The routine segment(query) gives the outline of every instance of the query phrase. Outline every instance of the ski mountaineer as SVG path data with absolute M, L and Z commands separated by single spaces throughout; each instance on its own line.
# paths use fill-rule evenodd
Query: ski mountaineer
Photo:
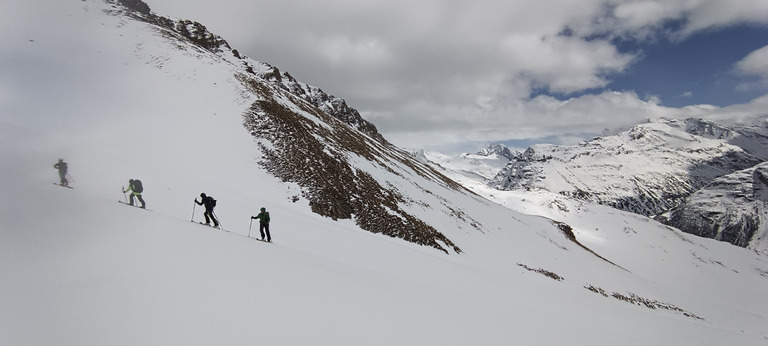
M 134 196 L 137 197 L 138 201 L 142 203 L 140 208 L 144 209 L 146 208 L 146 204 L 141 195 L 143 191 L 143 185 L 141 181 L 137 179 L 129 179 L 128 188 L 122 192 L 125 193 L 131 190 L 131 194 L 129 200 L 129 205 L 134 206 Z
M 206 220 L 205 224 L 210 226 L 211 219 L 214 223 L 214 227 L 218 227 L 219 223 L 214 216 L 213 211 L 216 205 L 216 201 L 211 197 L 206 195 L 205 193 L 200 193 L 201 200 L 199 203 L 196 198 L 194 202 L 198 205 L 204 205 L 206 210 L 204 214 Z
M 67 175 L 68 167 L 67 163 L 60 158 L 58 161 L 58 163 L 54 164 L 54 168 L 58 169 L 59 174 L 60 178 L 60 185 L 63 186 L 68 186 L 69 183 L 66 177 Z
M 270 218 L 269 214 L 263 206 L 257 216 L 251 216 L 251 219 L 258 219 L 260 227 L 259 228 L 261 235 L 261 240 L 265 240 L 265 231 L 266 233 L 266 241 L 271 243 L 271 237 L 269 227 Z

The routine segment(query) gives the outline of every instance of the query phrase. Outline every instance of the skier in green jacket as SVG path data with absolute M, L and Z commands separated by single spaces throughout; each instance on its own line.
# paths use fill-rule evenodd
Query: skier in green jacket
M 261 240 L 265 240 L 265 231 L 266 233 L 266 241 L 271 243 L 271 237 L 269 227 L 270 218 L 269 214 L 263 206 L 257 216 L 252 216 L 251 219 L 258 219 L 260 227 L 259 227 L 261 235 Z
M 145 208 L 146 204 L 141 195 L 143 191 L 143 186 L 141 181 L 137 179 L 130 179 L 129 181 L 128 188 L 122 192 L 125 193 L 131 190 L 131 193 L 129 201 L 129 205 L 134 206 L 134 195 L 141 203 L 141 208 Z

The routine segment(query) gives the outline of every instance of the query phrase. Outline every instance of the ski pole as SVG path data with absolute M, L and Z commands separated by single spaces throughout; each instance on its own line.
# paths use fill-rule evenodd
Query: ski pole
M 197 203 L 196 201 L 197 200 L 193 201 L 193 211 L 192 216 L 190 221 L 192 221 L 193 223 L 195 211 Z
M 211 216 L 213 216 L 215 220 L 215 222 L 218 222 L 220 228 L 224 230 L 223 225 L 218 217 L 212 209 L 211 212 Z
M 76 182 L 74 178 L 68 173 L 66 174 L 66 178 L 68 178 L 68 180 L 72 182 Z
M 249 230 L 248 237 L 250 238 L 252 223 L 253 219 L 252 218 L 250 219 Z

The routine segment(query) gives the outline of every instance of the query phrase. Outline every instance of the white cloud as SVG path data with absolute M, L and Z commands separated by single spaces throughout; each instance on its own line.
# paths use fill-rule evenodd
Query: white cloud
M 308 47 L 318 52 L 319 57 L 323 59 L 330 65 L 343 67 L 351 65 L 363 68 L 378 68 L 392 61 L 393 56 L 386 44 L 380 40 L 373 38 L 354 39 L 346 36 L 329 37 L 319 38 L 313 41 L 316 46 L 314 48 Z
M 768 23 L 768 1 L 762 0 L 646 0 L 518 1 L 492 0 L 482 2 L 427 0 L 417 2 L 401 0 L 337 0 L 315 1 L 222 0 L 214 2 L 199 0 L 147 0 L 157 14 L 198 21 L 226 39 L 236 49 L 253 59 L 267 61 L 297 78 L 344 99 L 378 127 L 389 140 L 407 146 L 459 143 L 463 141 L 494 141 L 598 133 L 658 115 L 677 116 L 715 113 L 706 107 L 664 108 L 659 97 L 640 98 L 633 92 L 602 92 L 614 74 L 626 71 L 639 57 L 621 52 L 608 39 L 617 37 L 681 39 L 698 31 L 742 23 Z M 9 2 L 2 13 L 0 41 L 8 52 L 28 38 L 14 33 L 35 33 L 20 20 L 38 10 L 55 11 L 56 0 L 44 0 L 44 5 L 31 5 L 36 2 Z M 742 73 L 767 77 L 764 48 L 745 58 L 737 67 Z M 529 99 L 535 90 L 547 90 L 568 95 L 596 92 L 564 101 L 544 96 Z M 83 34 L 98 36 L 98 29 Z M 752 111 L 752 105 L 738 112 Z
M 694 1 L 680 1 L 687 4 L 683 8 L 683 13 L 688 15 L 688 22 L 683 33 L 688 34 L 714 27 L 721 27 L 746 23 L 766 23 L 768 20 L 768 2 L 761 0 L 738 0 L 722 1 L 716 0 Z
M 547 87 L 554 92 L 565 93 L 577 92 L 586 89 L 604 87 L 609 82 L 604 76 L 609 73 L 621 72 L 633 61 L 634 56 L 627 54 L 620 54 L 614 46 L 604 41 L 597 40 L 589 41 L 573 37 L 555 36 L 546 36 L 542 37 L 530 35 L 526 36 L 512 35 L 502 42 L 503 51 L 509 60 L 509 69 L 515 72 L 517 78 L 531 78 L 533 87 Z
M 397 127 L 385 121 L 381 122 L 373 118 L 374 122 L 388 128 L 388 138 L 397 144 L 414 147 L 444 147 L 457 142 L 487 142 L 555 137 L 570 138 L 566 144 L 573 144 L 572 134 L 589 135 L 597 135 L 607 128 L 612 129 L 627 127 L 650 118 L 665 117 L 684 117 L 707 114 L 708 110 L 671 108 L 661 106 L 652 100 L 648 101 L 641 100 L 634 92 L 607 92 L 596 95 L 590 95 L 564 100 L 542 95 L 527 101 L 520 101 L 489 111 L 471 111 L 459 109 L 438 108 L 423 104 L 420 111 L 429 114 L 439 114 L 440 116 L 418 118 L 418 123 L 408 122 L 411 127 Z
M 768 83 L 768 45 L 762 48 L 752 52 L 749 54 L 735 65 L 736 71 L 741 74 L 758 76 L 764 83 Z
M 595 10 L 595 16 L 587 18 L 576 18 L 567 24 L 580 35 L 587 36 L 598 34 L 614 37 L 630 37 L 640 39 L 656 39 L 660 37 L 671 39 L 681 40 L 697 32 L 705 30 L 747 23 L 765 23 L 768 19 L 768 2 L 761 0 L 734 0 L 730 1 L 710 0 L 610 0 L 596 5 L 601 8 Z

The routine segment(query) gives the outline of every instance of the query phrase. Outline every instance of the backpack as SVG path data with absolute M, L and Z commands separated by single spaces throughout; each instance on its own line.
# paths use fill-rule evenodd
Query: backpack
M 210 201 L 210 204 L 212 208 L 216 207 L 217 202 L 213 197 L 209 196 L 208 197 Z
M 135 179 L 133 185 L 133 192 L 138 193 L 142 193 L 143 191 L 143 186 L 141 181 L 137 179 Z

